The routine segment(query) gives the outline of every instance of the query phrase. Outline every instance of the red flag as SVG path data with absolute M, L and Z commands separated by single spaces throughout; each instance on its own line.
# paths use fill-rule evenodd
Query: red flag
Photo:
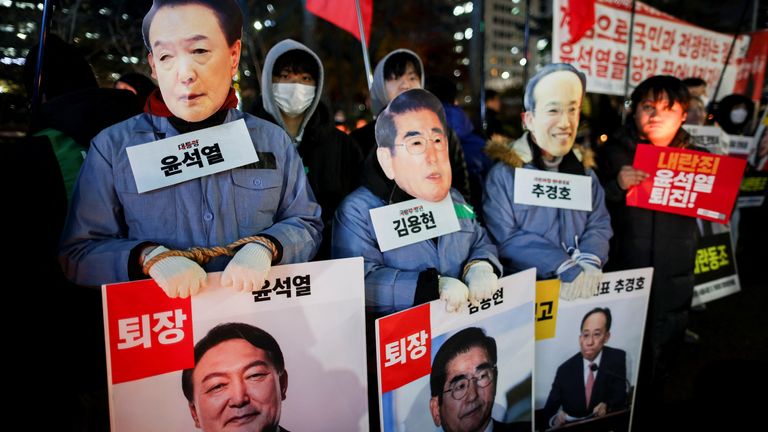
M 569 25 L 570 39 L 569 43 L 575 43 L 582 38 L 585 33 L 595 24 L 595 0 L 568 0 L 568 7 L 570 15 Z
M 328 21 L 353 35 L 360 40 L 360 35 L 355 0 L 307 0 L 306 3 L 307 10 L 313 14 Z M 373 0 L 359 0 L 362 20 L 367 43 L 369 42 L 372 17 L 373 4 Z

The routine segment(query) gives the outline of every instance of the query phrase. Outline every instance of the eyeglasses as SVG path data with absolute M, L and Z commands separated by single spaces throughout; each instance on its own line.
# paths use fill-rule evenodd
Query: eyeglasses
M 496 369 L 495 364 L 494 366 L 485 368 L 475 375 L 469 378 L 465 376 L 454 382 L 450 388 L 442 393 L 451 393 L 452 398 L 457 401 L 462 399 L 465 397 L 470 385 L 470 380 L 474 380 L 478 388 L 485 388 L 493 382 Z
M 427 146 L 427 142 L 431 143 L 436 151 L 442 151 L 446 149 L 448 141 L 445 134 L 437 133 L 426 138 L 422 135 L 414 135 L 405 138 L 401 144 L 395 144 L 395 146 L 405 146 L 408 153 L 412 155 L 419 155 L 425 153 Z

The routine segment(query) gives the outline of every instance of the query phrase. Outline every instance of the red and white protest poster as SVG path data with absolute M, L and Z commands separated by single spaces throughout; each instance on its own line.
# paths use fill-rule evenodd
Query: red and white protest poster
M 630 90 L 647 78 L 656 75 L 672 75 L 682 79 L 689 77 L 700 77 L 708 83 L 708 94 L 718 99 L 725 95 L 736 92 L 737 75 L 741 87 L 745 87 L 752 76 L 753 86 L 763 87 L 755 81 L 763 76 L 760 70 L 753 71 L 755 65 L 765 64 L 765 59 L 760 60 L 758 45 L 752 57 L 746 57 L 751 37 L 743 34 L 738 37 L 718 94 L 714 92 L 734 36 L 704 29 L 658 10 L 644 3 L 637 1 L 636 6 L 629 77 Z M 553 15 L 553 62 L 563 62 L 572 64 L 587 75 L 587 91 L 596 93 L 624 95 L 632 0 L 595 0 L 594 24 L 576 43 L 570 43 L 570 25 L 573 18 L 569 8 L 570 0 L 555 0 Z
M 639 144 L 636 151 L 633 167 L 651 174 L 644 182 L 631 188 L 627 193 L 626 200 L 627 205 L 700 218 L 716 222 L 725 223 L 729 222 L 746 163 L 743 159 L 690 150 L 662 147 L 645 144 Z
M 544 431 L 554 427 L 572 427 L 566 430 L 611 431 L 629 431 L 634 396 L 640 364 L 642 342 L 653 273 L 652 267 L 625 271 L 605 273 L 592 298 L 568 301 L 559 299 L 559 280 L 537 282 L 536 300 L 537 304 L 536 322 L 537 336 L 534 386 L 535 402 L 535 430 Z M 592 384 L 588 401 L 586 396 L 590 373 Z
M 501 279 L 499 289 L 492 298 L 476 306 L 469 306 L 456 313 L 446 313 L 444 301 L 437 300 L 376 320 L 377 366 L 380 402 L 380 423 L 382 431 L 418 431 L 449 430 L 483 430 L 492 424 L 493 430 L 531 430 L 532 412 L 532 378 L 534 355 L 534 313 L 535 269 L 530 269 Z
M 250 293 L 236 292 L 219 284 L 220 273 L 209 273 L 207 288 L 195 297 L 170 300 L 152 280 L 102 286 L 107 352 L 111 430 L 117 432 L 220 430 L 240 427 L 251 430 L 319 430 L 368 430 L 366 382 L 363 267 L 362 257 L 338 260 L 279 266 L 272 268 L 262 290 Z

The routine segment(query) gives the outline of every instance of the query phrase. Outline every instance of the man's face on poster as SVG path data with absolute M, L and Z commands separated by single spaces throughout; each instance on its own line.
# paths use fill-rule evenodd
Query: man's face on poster
M 281 403 L 285 399 L 288 381 L 287 371 L 279 373 L 272 364 L 266 352 L 243 339 L 229 339 L 213 347 L 202 356 L 193 371 L 192 378 L 194 397 L 189 406 L 196 427 L 206 432 L 230 431 L 255 432 L 276 430 L 279 423 L 281 412 Z
M 241 41 L 235 41 L 230 47 L 214 12 L 207 7 L 197 4 L 164 7 L 158 10 L 152 21 L 149 31 L 149 41 L 151 49 L 148 59 L 153 78 L 156 78 L 164 100 L 169 110 L 177 117 L 190 122 L 196 122 L 205 120 L 221 108 L 229 92 L 232 79 L 236 72 L 239 62 Z
M 451 184 L 451 168 L 448 153 L 448 139 L 444 128 L 435 112 L 427 109 L 422 109 L 415 111 L 408 111 L 394 116 L 394 122 L 397 132 L 393 150 L 382 147 L 376 152 L 379 162 L 388 178 L 393 179 L 400 188 L 411 196 L 433 202 L 438 202 L 444 199 L 449 192 Z
M 472 347 L 469 351 L 460 354 L 447 363 L 446 370 L 446 380 L 442 396 L 442 403 L 437 395 L 430 400 L 430 411 L 436 426 L 441 426 L 446 432 L 473 431 L 483 431 L 491 420 L 491 413 L 496 392 L 496 366 L 491 364 L 487 353 L 483 347 Z
M 601 351 L 603 347 L 608 341 L 610 337 L 610 333 L 606 328 L 606 315 L 600 312 L 590 314 L 583 324 L 579 338 L 580 348 L 583 357 L 589 361 L 593 361 Z

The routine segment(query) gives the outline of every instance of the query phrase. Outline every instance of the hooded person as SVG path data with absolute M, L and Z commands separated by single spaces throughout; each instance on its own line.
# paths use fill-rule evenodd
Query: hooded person
M 159 89 L 150 95 L 143 113 L 108 128 L 94 138 L 74 190 L 72 204 L 60 245 L 60 261 L 67 277 L 77 284 L 95 286 L 151 276 L 169 297 L 196 295 L 207 284 L 207 272 L 222 271 L 221 285 L 240 291 L 249 292 L 260 289 L 273 264 L 305 262 L 317 251 L 322 227 L 319 208 L 308 185 L 299 156 L 287 135 L 279 127 L 238 110 L 236 93 L 230 85 L 239 65 L 243 16 L 236 1 L 186 0 L 155 0 L 144 19 L 142 29 L 152 75 L 159 82 Z M 241 122 L 249 142 L 222 135 L 219 140 L 229 139 L 231 145 L 252 146 L 259 157 L 258 161 L 145 192 L 139 194 L 135 178 L 137 172 L 128 157 L 127 149 L 138 145 L 161 146 L 160 140 L 219 126 L 231 122 Z M 219 255 L 207 261 L 196 256 L 194 246 Z M 227 254 L 221 255 L 213 249 L 227 248 Z
M 486 225 L 499 250 L 499 255 L 507 274 L 535 266 L 538 279 L 560 278 L 562 284 L 560 294 L 563 299 L 591 297 L 602 275 L 601 269 L 607 259 L 612 231 L 604 199 L 604 191 L 592 169 L 594 163 L 590 153 L 574 146 L 582 100 L 586 87 L 586 76 L 570 65 L 559 63 L 546 66 L 531 79 L 526 87 L 524 102 L 524 120 L 528 132 L 512 143 L 492 142 L 488 148 L 489 156 L 498 161 L 487 175 L 483 205 Z M 591 210 L 587 211 L 522 204 L 514 200 L 516 168 L 556 172 L 591 177 Z
M 714 116 L 717 123 L 727 134 L 736 135 L 744 135 L 752 132 L 750 127 L 755 105 L 753 101 L 747 97 L 740 94 L 731 94 L 720 100 L 716 105 Z
M 287 132 L 302 159 L 309 183 L 322 209 L 322 219 L 324 223 L 323 239 L 316 260 L 330 259 L 330 250 L 332 218 L 341 201 L 359 185 L 359 168 L 362 162 L 360 150 L 352 138 L 335 128 L 333 120 L 327 107 L 321 100 L 324 81 L 324 68 L 318 56 L 303 44 L 287 39 L 278 43 L 268 52 L 264 62 L 261 83 L 262 97 L 254 102 L 253 114 L 278 125 Z
M 416 53 L 407 49 L 396 49 L 388 54 L 378 62 L 374 70 L 373 82 L 370 87 L 371 108 L 375 119 L 364 126 L 351 132 L 351 136 L 359 145 L 364 158 L 375 158 L 376 139 L 375 134 L 376 118 L 396 96 L 405 91 L 416 88 L 425 88 L 425 73 L 422 61 Z M 450 162 L 453 174 L 452 186 L 460 192 L 468 202 L 471 194 L 464 153 L 459 138 L 450 127 L 448 133 Z M 374 159 L 365 164 L 378 169 Z

